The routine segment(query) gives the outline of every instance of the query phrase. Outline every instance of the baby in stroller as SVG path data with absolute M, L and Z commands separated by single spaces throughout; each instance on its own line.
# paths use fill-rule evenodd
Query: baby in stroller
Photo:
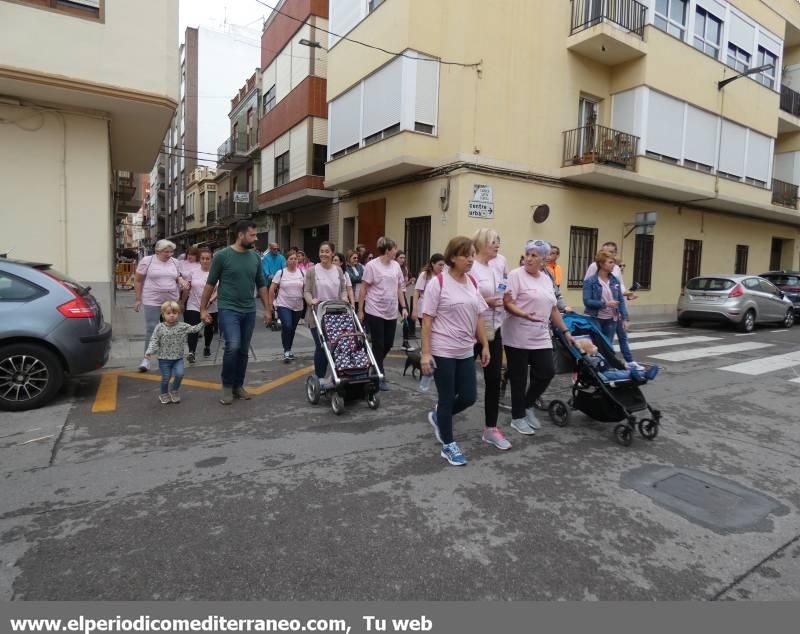
M 585 355 L 590 365 L 603 376 L 606 380 L 611 381 L 631 380 L 644 383 L 655 378 L 658 373 L 658 366 L 652 366 L 646 367 L 643 372 L 634 367 L 630 367 L 626 370 L 616 369 L 612 367 L 599 351 L 592 341 L 590 337 L 578 335 L 574 337 L 576 346 L 581 353 Z

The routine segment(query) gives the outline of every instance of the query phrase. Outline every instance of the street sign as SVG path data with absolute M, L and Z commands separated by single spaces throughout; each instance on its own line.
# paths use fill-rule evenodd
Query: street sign
M 473 185 L 473 195 L 469 203 L 468 213 L 470 218 L 487 219 L 494 219 L 494 212 L 493 189 L 490 185 Z
M 234 203 L 249 203 L 250 199 L 250 192 L 233 192 L 233 199 Z

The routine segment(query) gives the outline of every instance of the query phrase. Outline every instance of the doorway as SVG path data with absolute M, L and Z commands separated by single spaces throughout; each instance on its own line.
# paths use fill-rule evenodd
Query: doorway
M 329 240 L 329 225 L 316 226 L 318 227 L 305 228 L 303 231 L 303 249 L 307 257 L 314 262 L 319 262 L 319 248 L 322 242 Z
M 579 101 L 579 117 L 578 126 L 580 130 L 578 151 L 580 156 L 585 156 L 586 154 L 595 150 L 596 140 L 596 126 L 599 116 L 599 101 L 591 98 L 583 96 Z
M 771 243 L 770 259 L 769 268 L 771 271 L 780 270 L 781 266 L 783 247 L 783 239 L 773 237 Z
M 700 275 L 702 254 L 702 241 L 698 240 L 691 240 L 687 239 L 684 241 L 683 262 L 681 281 L 681 289 L 685 288 L 689 280 Z
M 425 217 L 408 218 L 405 222 L 405 230 L 404 243 L 408 268 L 411 276 L 415 277 L 427 263 L 430 257 L 431 231 L 431 216 L 423 216 Z
M 365 245 L 367 252 L 370 252 L 377 256 L 376 249 L 377 242 L 379 238 L 385 236 L 386 199 L 380 199 L 364 203 L 358 204 L 358 243 Z

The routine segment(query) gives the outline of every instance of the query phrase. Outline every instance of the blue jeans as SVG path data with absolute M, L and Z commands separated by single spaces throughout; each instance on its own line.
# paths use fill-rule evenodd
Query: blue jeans
M 161 389 L 161 394 L 166 394 L 170 391 L 177 392 L 180 388 L 184 373 L 184 358 L 174 360 L 168 359 L 159 359 L 159 367 L 161 375 L 160 387 Z M 170 390 L 170 378 L 172 378 L 172 385 Z
M 302 311 L 293 311 L 285 307 L 276 307 L 277 314 L 281 324 L 281 338 L 284 352 L 291 351 L 298 323 L 303 314 Z
M 438 393 L 438 399 L 436 414 L 438 426 L 443 443 L 448 444 L 453 442 L 453 416 L 457 414 L 474 404 L 477 398 L 476 372 L 474 358 L 456 359 L 434 356 L 435 365 L 434 378 Z
M 629 362 L 633 361 L 632 353 L 628 341 L 627 333 L 625 332 L 622 320 L 604 319 L 594 318 L 599 326 L 601 331 L 609 341 L 613 348 L 615 334 L 619 337 L 619 344 L 621 352 L 625 361 Z
M 327 370 L 328 363 L 326 355 L 321 343 L 317 328 L 310 328 L 311 333 L 315 344 L 314 363 L 315 375 L 320 379 L 326 378 L 325 377 Z
M 222 383 L 224 387 L 238 388 L 243 386 L 248 363 L 249 350 L 255 323 L 256 312 L 243 313 L 227 309 L 220 309 L 218 313 L 218 321 L 220 330 L 224 339 L 225 345 L 222 368 Z

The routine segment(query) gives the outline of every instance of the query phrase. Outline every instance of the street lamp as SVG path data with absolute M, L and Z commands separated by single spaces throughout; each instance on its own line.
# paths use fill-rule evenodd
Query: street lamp
M 303 38 L 299 42 L 300 45 L 307 46 L 311 48 L 322 48 L 322 46 L 319 41 L 314 41 Z
M 774 64 L 768 64 L 746 70 L 746 71 L 740 74 L 735 76 L 718 82 L 718 90 L 722 90 L 723 87 L 732 82 L 742 77 L 746 76 L 760 73 L 774 68 Z

